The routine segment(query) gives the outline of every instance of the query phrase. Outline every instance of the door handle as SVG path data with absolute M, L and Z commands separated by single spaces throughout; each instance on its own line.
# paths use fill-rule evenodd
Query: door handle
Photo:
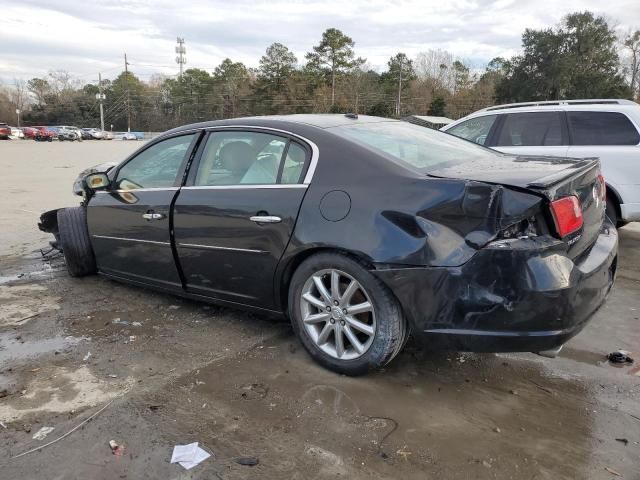
M 160 220 L 166 218 L 166 215 L 157 213 L 144 213 L 146 214 L 142 214 L 142 218 L 148 221 L 153 220 Z
M 257 223 L 279 223 L 282 221 L 281 217 L 275 216 L 261 215 L 257 215 L 259 216 L 252 216 L 251 215 L 250 220 Z

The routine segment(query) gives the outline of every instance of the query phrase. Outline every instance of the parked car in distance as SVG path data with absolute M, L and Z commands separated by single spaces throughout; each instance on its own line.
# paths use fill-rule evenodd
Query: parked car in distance
M 22 127 L 22 131 L 25 139 L 35 139 L 38 134 L 38 130 L 36 128 L 30 127 Z
M 11 128 L 8 124 L 4 123 L 0 123 L 0 139 L 9 139 L 9 138 L 11 134 Z
M 640 105 L 628 100 L 606 99 L 519 103 L 496 106 L 483 109 L 442 128 L 446 132 L 503 152 L 520 155 L 546 155 L 581 158 L 596 157 L 600 159 L 602 171 L 607 185 L 607 214 L 618 227 L 630 221 L 640 221 Z
M 82 130 L 86 136 L 87 139 L 94 139 L 99 140 L 104 138 L 104 132 L 101 130 L 94 128 L 83 128 Z
M 117 132 L 113 137 L 117 140 L 136 140 L 138 139 L 136 135 L 132 132 Z
M 82 139 L 81 131 L 78 127 L 68 126 L 57 126 L 53 128 L 58 132 L 58 136 L 60 141 L 81 141 Z
M 101 132 L 103 133 L 103 139 L 106 140 L 113 140 L 114 137 L 113 132 L 105 130 L 105 131 Z
M 83 197 L 80 207 L 52 210 L 41 215 L 40 229 L 55 235 L 70 274 L 78 277 L 96 272 L 120 280 L 200 300 L 288 316 L 305 349 L 322 365 L 338 372 L 356 375 L 387 364 L 401 351 L 409 333 L 427 342 L 427 348 L 472 351 L 555 351 L 580 331 L 604 301 L 614 281 L 617 261 L 617 232 L 605 214 L 605 190 L 598 160 L 509 156 L 439 132 L 396 120 L 352 115 L 297 115 L 233 119 L 183 126 L 151 140 L 119 164 L 98 166 L 76 179 L 74 191 Z
M 11 138 L 16 139 L 23 139 L 24 137 L 22 130 L 17 127 L 10 127 L 11 131 Z
M 36 126 L 32 128 L 38 131 L 37 132 L 34 138 L 37 141 L 46 141 L 50 142 L 58 138 L 58 133 L 51 128 L 44 126 Z

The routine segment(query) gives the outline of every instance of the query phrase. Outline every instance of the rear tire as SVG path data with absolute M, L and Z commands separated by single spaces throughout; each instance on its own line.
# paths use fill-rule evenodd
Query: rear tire
M 66 266 L 70 275 L 74 277 L 79 277 L 89 275 L 96 272 L 96 266 L 95 259 L 89 237 L 86 218 L 86 209 L 82 207 L 59 209 L 57 215 L 60 245 L 64 254 Z
M 400 352 L 408 335 L 406 323 L 399 304 L 387 287 L 358 262 L 344 255 L 326 252 L 314 255 L 305 260 L 294 273 L 289 290 L 289 312 L 294 331 L 309 354 L 322 366 L 335 372 L 348 375 L 362 375 L 386 365 Z M 330 294 L 330 298 L 323 296 L 316 283 L 319 279 L 325 286 L 325 292 Z M 323 336 L 325 328 L 331 333 Z M 338 286 L 334 291 L 334 277 Z M 362 308 L 369 303 L 370 309 Z

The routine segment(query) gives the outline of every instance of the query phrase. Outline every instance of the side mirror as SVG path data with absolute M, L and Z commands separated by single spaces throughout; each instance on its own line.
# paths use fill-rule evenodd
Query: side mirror
M 103 173 L 93 173 L 85 177 L 85 182 L 88 188 L 92 190 L 98 190 L 106 188 L 110 185 L 110 181 L 107 175 Z

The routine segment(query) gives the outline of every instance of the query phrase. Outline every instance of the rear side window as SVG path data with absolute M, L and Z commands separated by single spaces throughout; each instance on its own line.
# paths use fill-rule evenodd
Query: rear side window
M 497 117 L 496 115 L 488 115 L 484 116 L 473 118 L 463 122 L 447 130 L 445 132 L 481 145 L 485 145 L 491 128 L 495 122 Z
M 194 184 L 199 186 L 298 184 L 307 160 L 306 150 L 287 138 L 273 134 L 249 131 L 222 131 L 210 133 L 199 163 Z
M 562 118 L 560 112 L 533 112 L 531 113 L 518 113 L 506 114 L 504 120 L 496 145 L 508 147 L 513 146 L 557 146 L 562 145 Z
M 615 112 L 568 112 L 568 120 L 572 135 L 572 139 L 573 145 L 637 145 L 640 141 L 640 136 L 634 126 L 624 114 Z

